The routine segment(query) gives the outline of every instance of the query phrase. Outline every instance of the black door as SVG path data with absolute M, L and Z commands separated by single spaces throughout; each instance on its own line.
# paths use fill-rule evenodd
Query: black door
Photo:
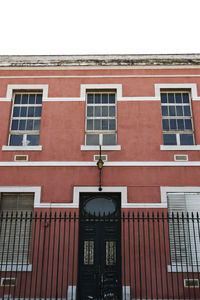
M 83 300 L 96 299 L 94 300 L 106 299 L 121 300 L 121 237 L 120 206 L 121 208 L 120 193 L 82 193 L 80 199 L 80 211 L 79 234 L 79 262 L 78 285 L 78 299 Z

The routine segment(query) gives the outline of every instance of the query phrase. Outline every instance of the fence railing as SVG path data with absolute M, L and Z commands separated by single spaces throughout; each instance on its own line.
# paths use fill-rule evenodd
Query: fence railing
M 106 216 L 94 216 L 80 220 L 78 214 L 74 212 L 65 212 L 56 213 L 2 213 L 0 217 L 0 298 L 5 299 L 85 299 L 127 299 L 200 299 L 200 286 L 199 282 L 200 262 L 200 220 L 198 214 L 164 214 L 143 212 L 135 213 L 131 211 L 123 213 L 120 217 Z M 120 221 L 120 242 L 119 249 L 121 264 L 120 273 L 121 279 L 120 284 L 122 298 L 115 295 L 111 287 L 109 295 L 105 296 L 101 293 L 97 296 L 88 295 L 83 298 L 79 291 L 80 254 L 79 233 L 82 220 L 88 225 L 101 223 L 106 225 Z M 105 251 L 110 252 L 109 257 L 105 259 L 111 266 L 115 260 L 115 250 L 113 242 L 105 243 Z M 96 259 L 91 258 L 96 249 L 89 248 L 94 244 L 90 241 L 85 244 L 89 253 L 88 259 L 81 255 L 87 264 L 95 264 Z M 94 274 L 96 281 L 100 278 Z M 102 265 L 101 273 L 105 267 Z M 103 255 L 101 251 L 98 255 Z

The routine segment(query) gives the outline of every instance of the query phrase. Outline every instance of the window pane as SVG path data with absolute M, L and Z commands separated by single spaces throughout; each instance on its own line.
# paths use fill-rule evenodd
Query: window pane
M 183 119 L 177 119 L 178 129 L 180 130 L 184 130 L 184 123 Z
M 34 120 L 34 130 L 40 130 L 40 125 L 41 121 L 39 120 Z
M 39 135 L 27 135 L 27 143 L 29 146 L 32 145 L 39 145 Z
M 173 93 L 169 93 L 168 96 L 168 102 L 170 103 L 174 103 L 175 102 L 175 98 Z
M 16 104 L 20 104 L 21 102 L 21 95 L 15 95 L 15 99 L 14 103 Z
M 110 106 L 109 109 L 109 116 L 114 117 L 115 115 L 115 106 Z
M 100 117 L 101 115 L 101 107 L 100 106 L 96 106 L 95 109 L 95 115 L 96 117 Z
M 108 94 L 102 94 L 102 103 L 108 103 Z
M 109 94 L 109 103 L 115 103 L 115 94 Z
M 23 107 L 21 107 L 20 116 L 22 117 L 26 117 L 27 115 L 27 107 L 25 106 Z
M 22 104 L 28 104 L 28 94 L 23 94 L 22 97 Z
M 91 104 L 94 103 L 93 98 L 93 94 L 87 94 L 87 103 Z
M 194 143 L 193 134 L 180 134 L 180 144 L 183 145 L 193 145 Z
M 116 134 L 103 134 L 103 145 L 116 145 Z
M 99 145 L 99 135 L 97 134 L 87 134 L 86 137 L 86 145 Z
M 169 120 L 170 124 L 170 129 L 172 130 L 176 130 L 177 128 L 176 119 L 171 119 Z
M 163 119 L 162 122 L 163 130 L 169 130 L 169 120 L 167 119 Z
M 27 120 L 26 129 L 27 130 L 33 130 L 33 120 Z
M 101 95 L 99 94 L 95 94 L 95 104 L 100 104 L 101 102 Z
M 19 129 L 20 130 L 25 130 L 26 126 L 26 120 L 20 120 Z
M 183 116 L 183 107 L 181 106 L 176 106 L 177 116 Z
M 41 113 L 42 107 L 35 107 L 35 115 L 33 116 L 37 117 L 41 117 Z
M 115 130 L 116 128 L 115 120 L 114 119 L 110 119 L 112 120 L 109 120 L 109 130 Z
M 35 104 L 35 96 L 37 95 L 33 94 L 30 94 L 29 97 L 29 104 Z
M 103 117 L 107 117 L 108 115 L 108 106 L 102 106 L 102 115 Z
M 191 116 L 191 113 L 190 106 L 186 106 L 182 107 L 184 108 L 184 116 Z
M 94 130 L 101 130 L 101 120 L 94 120 Z
M 11 135 L 10 138 L 10 145 L 19 146 L 23 145 L 22 144 L 23 139 L 23 135 Z
M 161 93 L 161 103 L 167 103 L 167 94 L 165 93 Z
M 36 99 L 36 104 L 42 104 L 42 94 L 37 94 Z
M 93 120 L 87 120 L 87 130 L 93 130 Z
M 87 109 L 87 116 L 89 117 L 93 116 L 93 106 L 88 106 Z
M 189 130 L 192 130 L 192 124 L 191 119 L 185 119 L 185 128 Z
M 28 117 L 34 117 L 34 107 L 28 107 Z
M 162 112 L 162 116 L 168 116 L 168 106 L 162 106 L 161 108 Z
M 175 96 L 175 102 L 178 103 L 182 103 L 182 97 L 181 93 L 176 93 Z
M 18 117 L 20 112 L 20 107 L 18 106 L 16 107 L 14 107 L 13 113 L 13 117 Z
M 189 94 L 187 93 L 183 93 L 183 103 L 189 103 Z
M 108 120 L 107 119 L 103 119 L 102 122 L 102 130 L 108 130 Z
M 11 130 L 18 130 L 18 126 L 19 122 L 18 120 L 13 120 L 12 123 Z
M 164 145 L 176 145 L 177 144 L 176 139 L 176 134 L 164 134 L 163 137 Z
M 175 106 L 169 106 L 169 115 L 171 116 L 175 116 Z

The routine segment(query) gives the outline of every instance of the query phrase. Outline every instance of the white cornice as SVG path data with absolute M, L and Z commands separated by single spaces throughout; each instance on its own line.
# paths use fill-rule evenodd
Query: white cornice
M 38 161 L 18 162 L 12 161 L 1 161 L 0 163 L 0 167 L 96 167 L 96 162 L 92 161 Z M 104 167 L 158 167 L 193 167 L 200 166 L 200 161 L 186 161 L 182 162 L 172 161 L 112 161 L 108 162 L 104 162 Z

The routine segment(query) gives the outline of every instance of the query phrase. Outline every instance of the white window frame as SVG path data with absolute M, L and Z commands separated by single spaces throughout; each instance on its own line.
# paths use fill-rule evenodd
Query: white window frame
M 168 193 L 181 193 L 179 194 L 185 193 L 187 194 L 192 193 L 190 194 L 199 193 L 200 195 L 200 186 L 161 186 L 160 188 L 161 198 L 161 202 L 168 204 L 167 203 L 167 197 Z M 168 265 L 168 272 L 199 272 L 200 270 L 200 264 L 199 266 L 197 265 L 189 266 L 191 265 L 185 265 L 183 264 L 181 265 L 177 263 L 178 264 Z
M 31 187 L 25 186 L 0 186 L 0 193 L 34 193 L 34 207 L 36 207 L 37 203 L 40 203 L 41 193 L 41 187 L 39 186 L 29 186 Z M 16 264 L 18 265 L 12 264 L 1 264 L 0 262 L 0 271 L 29 271 L 27 272 L 32 271 L 32 264 Z

